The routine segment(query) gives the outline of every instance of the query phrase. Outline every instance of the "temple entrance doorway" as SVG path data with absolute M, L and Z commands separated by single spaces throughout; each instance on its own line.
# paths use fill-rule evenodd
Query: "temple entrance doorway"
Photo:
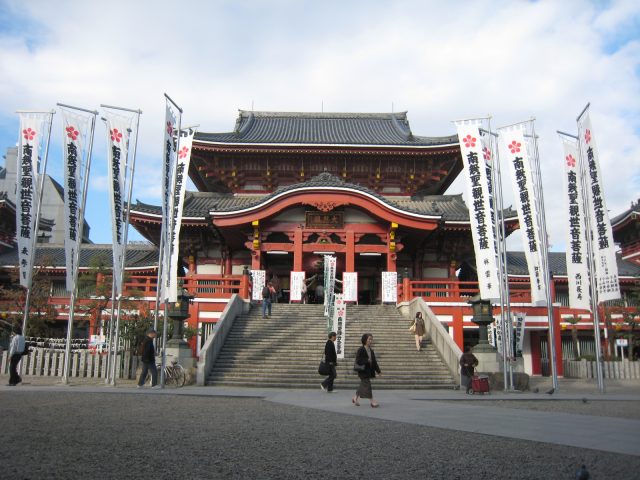
M 356 255 L 355 260 L 355 270 L 358 274 L 358 304 L 364 305 L 368 305 L 380 303 L 381 297 L 381 273 L 386 270 L 386 256 L 379 253 L 361 253 Z
M 291 252 L 279 251 L 268 251 L 264 257 L 264 263 L 263 267 L 265 271 L 266 281 L 272 281 L 278 292 L 277 303 L 288 303 L 290 292 L 290 273 L 293 268 L 293 255 Z

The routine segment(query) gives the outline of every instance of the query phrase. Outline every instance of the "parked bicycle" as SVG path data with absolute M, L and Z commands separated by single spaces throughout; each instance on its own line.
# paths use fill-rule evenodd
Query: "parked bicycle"
M 168 361 L 166 365 L 164 370 L 165 374 L 165 386 L 167 387 L 178 388 L 184 386 L 186 379 L 186 375 L 185 370 L 183 366 L 179 364 L 177 360 L 171 360 L 170 362 Z M 156 364 L 159 375 L 160 375 L 161 367 L 161 363 Z M 160 376 L 157 380 L 160 381 Z

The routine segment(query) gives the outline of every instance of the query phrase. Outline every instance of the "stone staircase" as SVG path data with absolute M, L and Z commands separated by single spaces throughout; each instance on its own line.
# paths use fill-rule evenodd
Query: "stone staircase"
M 207 374 L 206 384 L 212 386 L 286 388 L 318 388 L 323 378 L 317 372 L 319 362 L 323 355 L 327 334 L 327 322 L 321 305 L 274 304 L 271 318 L 262 319 L 260 306 L 253 306 L 250 312 L 237 318 L 211 371 Z M 374 379 L 374 389 L 452 389 L 455 384 L 448 370 L 435 349 L 428 340 L 423 340 L 422 351 L 416 352 L 414 337 L 408 330 L 410 320 L 402 316 L 393 305 L 356 306 L 351 304 L 347 309 L 347 320 L 345 350 L 345 358 L 339 361 L 335 389 L 355 389 L 360 381 L 353 370 L 355 355 L 363 333 L 371 333 L 374 338 L 373 346 L 383 375 Z

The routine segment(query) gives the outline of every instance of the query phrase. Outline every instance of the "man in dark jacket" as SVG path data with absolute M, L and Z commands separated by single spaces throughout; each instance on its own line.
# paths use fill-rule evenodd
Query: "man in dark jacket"
M 337 355 L 335 347 L 335 343 L 337 336 L 335 332 L 330 332 L 325 347 L 325 361 L 329 367 L 330 370 L 329 375 L 321 384 L 321 388 L 323 391 L 332 392 L 333 390 L 333 385 L 334 381 L 337 376 L 336 368 L 337 364 Z
M 148 331 L 146 336 L 142 343 L 142 352 L 141 359 L 143 363 L 142 371 L 138 383 L 138 388 L 143 388 L 147 375 L 150 371 L 152 378 L 152 387 L 157 387 L 157 371 L 155 359 L 155 351 L 154 340 L 158 334 L 152 329 Z

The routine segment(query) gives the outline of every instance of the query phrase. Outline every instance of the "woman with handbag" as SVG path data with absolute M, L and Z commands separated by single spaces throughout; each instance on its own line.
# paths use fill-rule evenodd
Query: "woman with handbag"
M 421 345 L 422 339 L 426 331 L 425 324 L 420 311 L 418 311 L 409 329 L 414 334 L 415 338 L 416 348 L 418 352 L 421 351 Z
M 354 370 L 357 372 L 360 379 L 360 384 L 355 395 L 352 399 L 352 403 L 360 407 L 359 398 L 363 398 L 370 399 L 370 404 L 372 408 L 377 408 L 379 404 L 374 402 L 371 385 L 371 378 L 375 378 L 376 374 L 382 374 L 376 360 L 375 354 L 372 348 L 373 338 L 371 334 L 365 333 L 361 339 L 362 346 L 357 350 L 354 366 Z
M 461 383 L 466 389 L 466 394 L 472 394 L 472 378 L 474 374 L 475 368 L 478 364 L 478 359 L 473 355 L 471 346 L 466 346 L 463 354 L 460 359 L 461 373 Z

